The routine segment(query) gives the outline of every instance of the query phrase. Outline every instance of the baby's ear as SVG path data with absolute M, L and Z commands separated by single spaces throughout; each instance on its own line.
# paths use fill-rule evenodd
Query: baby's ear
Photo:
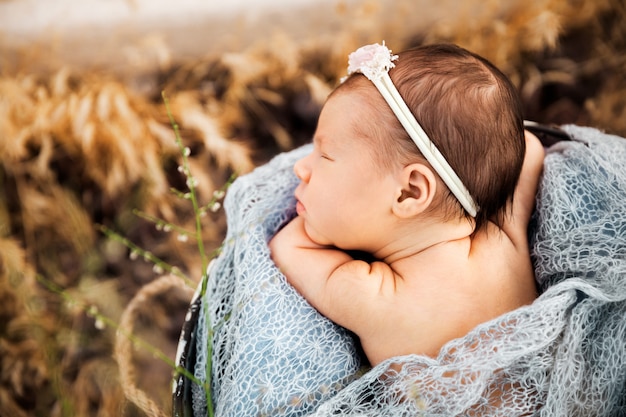
M 432 170 L 426 165 L 419 163 L 415 163 L 405 167 L 398 178 L 399 184 L 392 210 L 395 215 L 401 218 L 410 218 L 423 212 L 429 207 L 432 202 L 436 192 L 437 184 L 436 178 Z

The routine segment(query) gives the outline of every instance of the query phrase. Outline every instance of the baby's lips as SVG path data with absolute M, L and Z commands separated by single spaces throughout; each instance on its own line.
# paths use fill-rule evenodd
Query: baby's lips
M 304 207 L 302 203 L 301 204 L 300 190 L 300 186 L 296 188 L 294 192 L 294 198 L 295 198 L 297 202 L 296 206 L 300 205 L 304 210 Z
M 296 207 L 296 211 L 298 215 L 300 215 L 307 211 L 306 210 L 303 204 L 298 200 L 297 199 Z

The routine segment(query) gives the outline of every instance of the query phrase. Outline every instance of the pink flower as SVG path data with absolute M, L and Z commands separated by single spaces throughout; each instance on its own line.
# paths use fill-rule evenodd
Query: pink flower
M 380 78 L 385 73 L 396 65 L 392 62 L 399 57 L 396 55 L 392 55 L 391 51 L 385 46 L 383 41 L 383 44 L 373 44 L 364 46 L 358 49 L 349 55 L 348 64 L 348 75 L 357 72 L 361 73 L 371 80 Z

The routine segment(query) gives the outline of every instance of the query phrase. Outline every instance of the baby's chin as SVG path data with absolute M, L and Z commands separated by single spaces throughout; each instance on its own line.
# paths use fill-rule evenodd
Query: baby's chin
M 322 233 L 317 229 L 313 227 L 307 222 L 305 217 L 303 217 L 304 221 L 304 228 L 305 232 L 311 241 L 315 244 L 324 247 L 333 248 L 341 250 L 347 252 L 353 252 L 357 253 L 361 252 L 366 253 L 364 249 L 360 248 L 352 247 L 338 243 L 332 239 L 322 232 Z
M 327 237 L 316 229 L 310 226 L 306 220 L 304 222 L 304 229 L 307 235 L 311 241 L 317 245 L 327 247 L 337 247 L 332 240 Z

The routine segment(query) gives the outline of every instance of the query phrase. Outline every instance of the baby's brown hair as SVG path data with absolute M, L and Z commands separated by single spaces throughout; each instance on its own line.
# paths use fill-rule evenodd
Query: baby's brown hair
M 389 74 L 396 87 L 413 114 L 431 140 L 444 156 L 469 191 L 479 208 L 476 218 L 476 231 L 490 220 L 501 226 L 505 214 L 504 209 L 512 199 L 522 166 L 525 150 L 522 105 L 516 90 L 507 77 L 487 60 L 458 46 L 449 44 L 425 45 L 402 52 Z M 336 91 L 358 91 L 368 95 L 368 99 L 372 104 L 372 122 L 356 126 L 366 138 L 374 141 L 376 160 L 384 166 L 389 166 L 395 161 L 404 164 L 414 162 L 416 157 L 423 159 L 419 151 L 379 93 L 373 101 L 371 93 L 377 89 L 362 75 L 353 73 Z M 446 191 L 441 207 L 444 217 L 469 216 L 447 188 L 443 187 Z

